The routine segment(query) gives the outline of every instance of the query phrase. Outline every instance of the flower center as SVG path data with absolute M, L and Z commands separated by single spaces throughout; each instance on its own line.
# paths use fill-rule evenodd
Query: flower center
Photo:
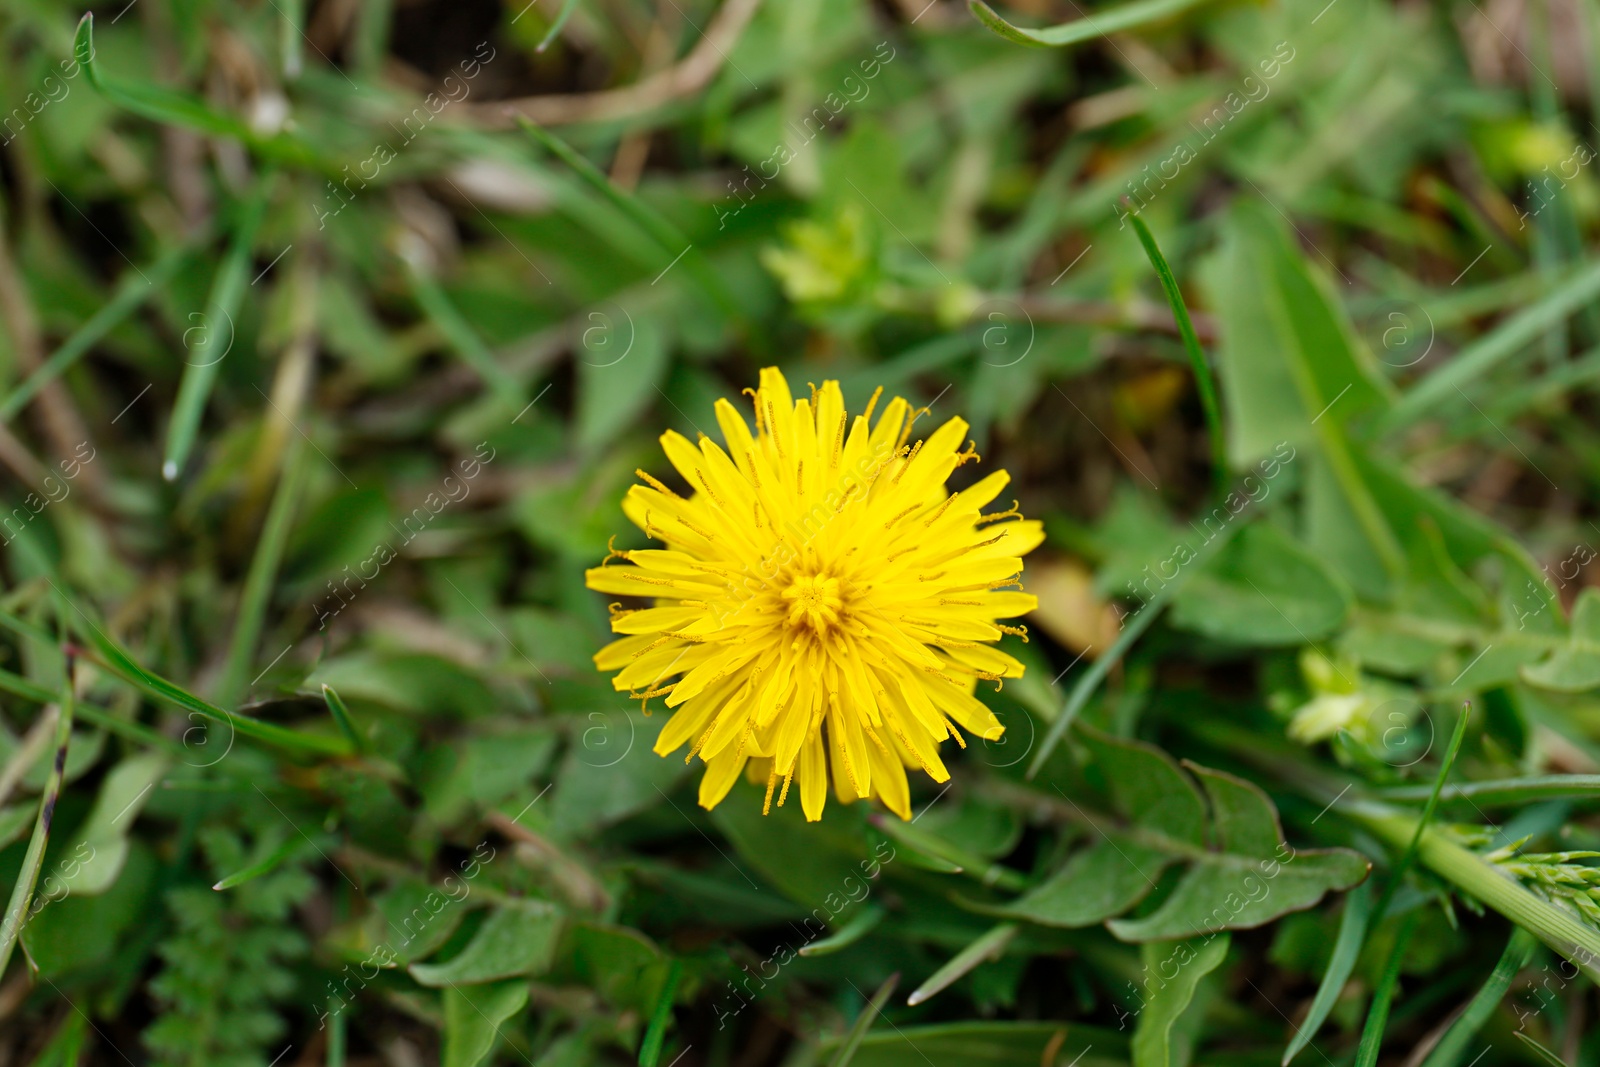
M 840 579 L 820 574 L 797 576 L 782 593 L 783 599 L 789 603 L 788 622 L 793 627 L 809 625 L 818 635 L 825 634 L 830 627 L 840 622 L 840 610 L 844 603 L 840 594 L 841 584 Z

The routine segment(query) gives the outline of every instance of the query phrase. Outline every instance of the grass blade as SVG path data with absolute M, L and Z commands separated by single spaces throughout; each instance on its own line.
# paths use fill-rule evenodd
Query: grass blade
M 536 46 L 535 53 L 543 53 L 559 34 L 578 5 L 579 0 L 565 0 L 562 7 L 551 24 L 545 35 Z
M 227 326 L 228 346 L 233 345 L 236 314 L 245 290 L 254 242 L 264 217 L 274 176 L 270 169 L 259 177 L 250 198 L 243 207 L 227 251 L 216 273 L 201 326 L 211 337 L 201 362 L 189 363 L 182 377 L 169 428 L 162 472 L 169 481 L 177 478 L 193 447 L 205 407 L 227 351 L 216 357 L 210 353 L 224 322 Z
M 142 272 L 135 270 L 122 278 L 110 300 L 104 304 L 23 381 L 0 401 L 0 424 L 8 422 L 20 411 L 47 385 L 61 376 L 107 334 L 165 286 L 206 240 L 206 235 L 166 252 Z
M 1528 931 L 1519 926 L 1514 928 L 1503 953 L 1484 985 L 1473 998 L 1466 1009 L 1441 1039 L 1423 1063 L 1421 1067 L 1458 1067 L 1466 1052 L 1468 1043 L 1484 1025 L 1505 996 L 1517 974 L 1531 961 L 1538 940 Z
M 1406 950 L 1421 914 L 1420 909 L 1413 909 L 1403 920 L 1393 949 L 1373 993 L 1373 997 L 1357 1051 L 1354 1067 L 1375 1067 Z
M 1543 1062 L 1554 1067 L 1569 1067 L 1569 1065 L 1553 1052 L 1525 1033 L 1519 1030 L 1514 1032 L 1514 1036 L 1521 1041 Z
M 4 974 L 17 941 L 28 918 L 27 914 L 38 879 L 56 808 L 62 789 L 65 765 L 74 714 L 75 692 L 75 672 L 73 658 L 69 655 L 59 703 L 60 711 L 56 729 L 54 761 L 41 794 L 39 812 L 4 918 L 0 923 L 0 975 Z
M 969 0 L 969 9 L 979 22 L 998 35 L 1012 42 L 1028 46 L 1063 47 L 1090 41 L 1110 34 L 1134 29 L 1174 16 L 1200 4 L 1205 0 L 1138 0 L 1073 21 L 1039 29 L 1029 29 L 1016 26 L 999 15 L 983 0 Z
M 295 850 L 301 842 L 302 838 L 290 836 L 259 863 L 251 865 L 221 879 L 211 887 L 216 891 L 225 891 L 272 871 L 283 863 Z
M 328 1024 L 329 1033 L 325 1061 L 326 1067 L 344 1067 L 346 1060 L 347 1030 L 345 1016 L 342 1011 L 333 1011 Z
M 915 1006 L 930 999 L 982 963 L 997 958 L 1020 929 L 1017 923 L 1001 923 L 982 935 L 962 950 L 912 992 L 906 1001 L 909 1006 Z
M 249 673 L 263 627 L 273 588 L 284 553 L 295 508 L 304 488 L 307 451 L 302 438 L 295 437 L 288 447 L 282 476 L 270 505 L 240 597 L 240 603 L 223 672 L 216 691 L 218 703 L 224 706 L 237 705 L 248 685 L 245 674 Z
M 803 946 L 797 951 L 800 956 L 822 956 L 837 952 L 857 942 L 878 926 L 888 913 L 884 908 L 874 903 L 860 910 L 835 933 L 830 936 Z
M 331 686 L 324 684 L 322 688 L 323 697 L 332 717 L 342 733 L 350 742 L 356 752 L 361 753 L 366 751 L 365 739 L 356 730 L 350 711 L 343 700 Z
M 1162 610 L 1184 586 L 1190 576 L 1200 569 L 1225 545 L 1230 542 L 1242 524 L 1234 522 L 1211 540 L 1202 544 L 1188 565 L 1156 592 L 1125 624 L 1115 643 L 1085 671 L 1074 687 L 1061 713 L 1053 720 L 1028 769 L 1026 779 L 1032 781 L 1101 682 L 1149 627 Z
M 1424 378 L 1397 402 L 1381 421 L 1381 430 L 1392 431 L 1403 427 L 1452 399 L 1452 394 L 1476 380 L 1541 336 L 1554 323 L 1559 322 L 1600 295 L 1600 261 L 1596 261 L 1559 285 L 1543 299 L 1519 312 L 1463 349 L 1446 364 Z
M 1600 798 L 1600 774 L 1563 774 L 1457 783 L 1445 786 L 1439 795 L 1441 800 L 1466 799 L 1482 807 L 1517 805 L 1556 798 Z M 1400 801 L 1425 800 L 1431 787 L 1419 785 L 1388 788 L 1379 793 L 1386 799 Z
M 988 861 L 912 824 L 874 814 L 869 818 L 873 826 L 896 841 L 940 863 L 951 865 L 949 873 L 962 873 L 988 886 L 1019 892 L 1028 887 L 1028 879 L 1019 872 Z
M 887 1004 L 899 982 L 900 976 L 896 971 L 877 990 L 851 1028 L 844 1043 L 828 1067 L 848 1067 L 861 1043 L 885 1005 Z
M 228 723 L 240 734 L 289 749 L 310 754 L 344 756 L 352 753 L 348 740 L 305 733 L 228 711 L 143 668 L 74 605 L 79 624 L 72 628 L 94 648 L 94 654 L 85 656 L 101 667 L 150 696 L 215 721 Z
M 1281 1060 L 1285 1067 L 1307 1046 L 1330 1014 L 1354 968 L 1364 941 L 1371 912 L 1371 890 L 1369 882 L 1364 882 L 1346 896 L 1344 912 L 1329 963 L 1304 1022 L 1299 1025 Z
M 660 1056 L 667 1026 L 671 1020 L 673 1003 L 682 974 L 681 960 L 673 959 L 646 1032 L 641 1043 L 638 1062 L 639 1067 L 656 1067 Z
M 88 704 L 78 704 L 76 710 L 76 717 L 90 724 L 139 743 L 175 753 L 183 751 L 180 744 L 152 729 L 117 717 L 109 712 Z M 0 690 L 36 703 L 47 704 L 55 699 L 56 694 L 42 686 L 10 671 L 0 668 Z
M 93 14 L 88 12 L 80 20 L 74 36 L 74 58 L 85 72 L 92 88 L 114 105 L 157 123 L 191 129 L 208 135 L 239 141 L 264 157 L 288 164 L 323 170 L 331 174 L 338 170 L 338 166 L 323 163 L 307 145 L 281 131 L 268 135 L 260 134 L 246 121 L 236 116 L 218 112 L 193 95 L 159 86 L 136 83 L 106 77 L 96 63 L 93 41 Z
M 448 343 L 486 383 L 509 410 L 514 411 L 521 405 L 523 390 L 516 380 L 496 362 L 494 355 L 465 317 L 460 313 L 417 255 L 402 254 L 415 300 L 428 318 L 443 335 Z
M 689 238 L 670 221 L 618 187 L 602 172 L 560 138 L 519 115 L 517 122 L 530 137 L 573 170 L 586 183 L 602 195 L 656 242 L 666 259 L 662 265 L 667 268 L 680 259 L 705 293 L 744 333 L 748 342 L 762 355 L 769 348 L 735 297 Z
M 1419 844 L 1436 810 L 1442 788 L 1461 746 L 1470 714 L 1471 704 L 1467 701 L 1463 706 L 1428 799 L 1409 843 L 1393 870 L 1390 878 L 1373 911 L 1373 923 L 1381 922 L 1409 867 L 1416 857 Z
M 1229 468 L 1226 442 L 1214 378 L 1193 326 L 1189 312 L 1170 267 L 1145 223 L 1135 214 L 1130 213 L 1128 217 L 1145 252 L 1157 274 L 1176 322 L 1191 365 L 1206 421 L 1212 448 L 1214 480 L 1220 495 L 1226 495 Z

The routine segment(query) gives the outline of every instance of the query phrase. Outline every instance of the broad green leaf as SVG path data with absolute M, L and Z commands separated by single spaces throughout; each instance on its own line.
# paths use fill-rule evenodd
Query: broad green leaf
M 608 444 L 631 425 L 662 395 L 659 390 L 670 363 L 667 335 L 655 315 L 611 308 L 589 312 L 577 351 L 578 377 L 577 442 L 581 448 L 592 451 Z
M 856 809 L 830 809 L 820 823 L 807 823 L 792 793 L 788 804 L 781 808 L 774 804 L 767 816 L 762 814 L 759 794 L 752 790 L 736 791 L 711 814 L 711 819 L 736 848 L 737 854 L 787 897 L 811 909 L 821 909 L 829 924 L 842 915 L 854 914 L 856 904 L 873 892 L 877 884 L 870 879 L 883 866 L 864 835 Z M 901 845 L 880 845 L 883 856 L 894 857 Z M 729 870 L 727 877 L 739 878 Z
M 1248 645 L 1297 646 L 1328 637 L 1342 625 L 1351 605 L 1351 595 L 1343 581 L 1315 556 L 1272 525 L 1254 524 L 1242 530 L 1175 598 L 1171 615 L 1172 624 L 1222 640 Z
M 1281 441 L 1300 448 L 1319 444 L 1324 421 L 1334 429 L 1361 415 L 1386 408 L 1389 394 L 1368 353 L 1360 346 L 1343 312 L 1268 207 L 1242 200 L 1225 219 L 1221 248 L 1202 270 L 1219 321 L 1221 382 L 1228 418 L 1230 452 L 1235 467 L 1242 468 L 1272 453 Z
M 1289 912 L 1313 906 L 1329 891 L 1349 888 L 1364 879 L 1370 866 L 1362 856 L 1348 849 L 1296 850 L 1284 841 L 1273 804 L 1256 785 L 1224 773 L 1186 763 L 1205 788 L 1215 820 L 1215 839 L 1204 852 L 1191 856 L 1191 864 L 1171 894 L 1151 914 L 1134 920 L 1113 920 L 1106 925 L 1117 937 L 1134 941 L 1181 938 L 1219 929 L 1255 928 Z
M 51 978 L 83 968 L 96 966 L 111 958 L 126 931 L 148 921 L 160 899 L 154 896 L 159 863 L 148 847 L 136 841 L 126 854 L 120 875 L 105 893 L 91 896 L 74 894 L 46 901 L 48 868 L 33 903 L 35 913 L 21 932 L 29 957 L 38 965 L 42 973 Z
M 75 843 L 65 850 L 55 865 L 67 893 L 93 895 L 105 892 L 116 880 L 127 857 L 129 846 L 128 836 L 140 811 L 167 770 L 168 758 L 162 753 L 146 753 L 121 761 L 106 775 L 93 809 L 77 833 Z
M 1187 1067 L 1193 1036 L 1179 1032 L 1178 1023 L 1191 1004 L 1202 979 L 1223 963 L 1230 943 L 1230 935 L 1224 934 L 1175 942 L 1149 942 L 1141 946 L 1142 972 L 1145 990 L 1131 1046 L 1133 1067 Z
M 649 718 L 634 710 L 591 711 L 583 715 L 573 741 L 557 773 L 556 784 L 549 802 L 552 832 L 563 838 L 574 838 L 647 809 L 672 803 L 664 799 L 690 769 L 680 755 L 657 756 L 651 749 L 667 717 L 660 711 Z
M 476 735 L 437 751 L 437 760 L 430 760 L 417 785 L 430 815 L 442 825 L 454 824 L 474 806 L 481 809 L 490 808 L 516 793 L 544 772 L 554 753 L 557 738 L 550 729 L 523 729 Z
M 71 784 L 98 764 L 106 743 L 106 735 L 98 731 L 92 732 L 74 729 L 68 748 L 67 762 L 64 769 L 63 782 Z M 21 784 L 27 790 L 36 793 L 43 788 L 53 768 L 54 748 L 46 745 L 22 775 Z M 16 751 L 16 743 L 0 733 L 0 761 L 9 760 Z
M 1574 693 L 1588 690 L 1600 685 L 1600 591 L 1586 587 L 1579 595 L 1573 609 L 1569 642 L 1542 663 L 1522 668 L 1522 677 L 1532 684 L 1551 690 Z
M 450 986 L 443 993 L 445 1040 L 442 1060 L 444 1067 L 477 1067 L 485 1062 L 501 1037 L 501 1026 L 525 1007 L 529 994 L 527 981 L 515 980 L 492 984 L 467 987 Z
M 376 916 L 370 927 L 369 940 L 359 946 L 358 958 L 364 958 L 378 945 L 387 945 L 400 965 L 426 957 L 443 945 L 469 912 L 468 895 L 447 880 L 439 888 L 420 881 L 404 879 L 376 899 Z
M 1032 46 L 1067 46 L 1138 28 L 1170 18 L 1199 4 L 1205 0 L 1136 0 L 1065 23 L 1045 28 L 1031 29 L 1016 26 L 1004 19 L 982 0 L 969 0 L 969 9 L 977 19 L 996 34 L 1015 43 Z
M 557 977 L 573 980 L 594 990 L 615 1008 L 648 1013 L 659 999 L 669 964 L 668 959 L 648 937 L 628 927 L 589 921 L 574 921 L 567 926 L 557 955 Z
M 1070 928 L 1090 926 L 1122 914 L 1143 899 L 1154 887 L 1154 882 L 1171 861 L 1167 855 L 1152 847 L 1103 840 L 1076 853 L 1049 879 L 1008 906 L 996 909 L 996 913 L 1015 916 L 1043 925 Z
M 1284 841 L 1274 805 L 1257 786 L 1231 775 L 1189 763 L 1181 767 L 1158 748 L 1139 741 L 1116 739 L 1080 725 L 1079 730 L 1108 793 L 1115 814 L 1092 814 L 1069 797 L 1066 804 L 1103 839 L 1069 858 L 1063 868 L 1036 889 L 1007 907 L 975 909 L 994 914 L 1013 915 L 1046 925 L 1072 927 L 1103 920 L 1114 935 L 1128 941 L 1177 940 L 1220 930 L 1257 927 L 1286 913 L 1312 906 L 1328 891 L 1348 888 L 1364 879 L 1369 865 L 1360 855 L 1346 849 L 1296 850 Z M 1172 892 L 1149 914 L 1135 919 L 1116 919 L 1145 896 L 1165 869 L 1175 863 L 1186 868 Z
M 497 906 L 459 954 L 444 963 L 436 964 L 417 963 L 408 967 L 412 977 L 423 986 L 437 987 L 477 984 L 517 975 L 542 974 L 551 964 L 562 927 L 562 913 L 550 904 L 531 899 Z

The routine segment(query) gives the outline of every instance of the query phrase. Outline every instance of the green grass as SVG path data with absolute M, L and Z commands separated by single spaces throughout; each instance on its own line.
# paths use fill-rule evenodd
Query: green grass
M 1600 311 L 1600 182 L 1593 171 L 1600 71 L 1592 8 L 1493 12 L 1359 0 L 1290 4 L 766 0 L 280 3 L 150 0 L 93 10 L 0 0 L 0 1062 L 26 1065 L 638 1064 L 642 1067 L 1110 1067 L 1582 1065 L 1600 1058 L 1591 987 L 1600 977 Z M 733 401 L 771 364 L 796 387 L 837 378 L 853 412 L 881 385 L 928 409 L 919 434 L 959 414 L 983 458 L 951 483 L 1009 470 L 1005 494 L 1047 530 L 1022 579 L 1042 607 L 1001 645 L 1027 673 L 977 690 L 1007 734 L 943 747 L 949 783 L 912 772 L 911 821 L 831 799 L 819 825 L 743 780 L 713 813 L 695 804 L 701 766 L 650 751 L 672 709 L 618 694 L 590 658 L 609 638 L 607 602 L 582 577 L 611 550 L 645 547 L 619 505 L 638 468 L 686 493 L 657 444 L 664 430 L 722 438 L 712 404 Z

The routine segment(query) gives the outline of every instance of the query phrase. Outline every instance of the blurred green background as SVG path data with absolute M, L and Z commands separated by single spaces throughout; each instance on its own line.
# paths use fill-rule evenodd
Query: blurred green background
M 999 11 L 933 0 L 128 0 L 85 11 L 38 0 L 0 0 L 0 888 L 0 1064 L 383 1065 L 1211 1065 L 1599 1063 L 1600 886 L 1600 598 L 1595 592 L 1600 332 L 1595 116 L 1600 113 L 1600 5 L 1591 0 L 1142 0 L 1085 11 L 1071 0 L 1016 0 Z M 1028 676 L 982 694 L 1009 732 L 956 755 L 948 789 L 913 775 L 913 824 L 837 803 L 812 827 L 742 783 L 713 815 L 694 806 L 695 769 L 649 753 L 664 709 L 645 714 L 593 669 L 610 600 L 582 586 L 608 545 L 643 546 L 618 505 L 637 468 L 669 478 L 656 436 L 715 430 L 712 406 L 776 363 L 795 384 L 838 378 L 854 411 L 879 387 L 970 422 L 985 472 L 1002 467 L 1049 539 L 1027 562 L 1031 640 L 1006 639 Z M 1135 222 L 1154 234 L 1186 312 L 1176 318 Z M 1222 400 L 1218 440 L 1199 386 L 1214 377 Z M 1200 375 L 1177 323 L 1193 321 Z

